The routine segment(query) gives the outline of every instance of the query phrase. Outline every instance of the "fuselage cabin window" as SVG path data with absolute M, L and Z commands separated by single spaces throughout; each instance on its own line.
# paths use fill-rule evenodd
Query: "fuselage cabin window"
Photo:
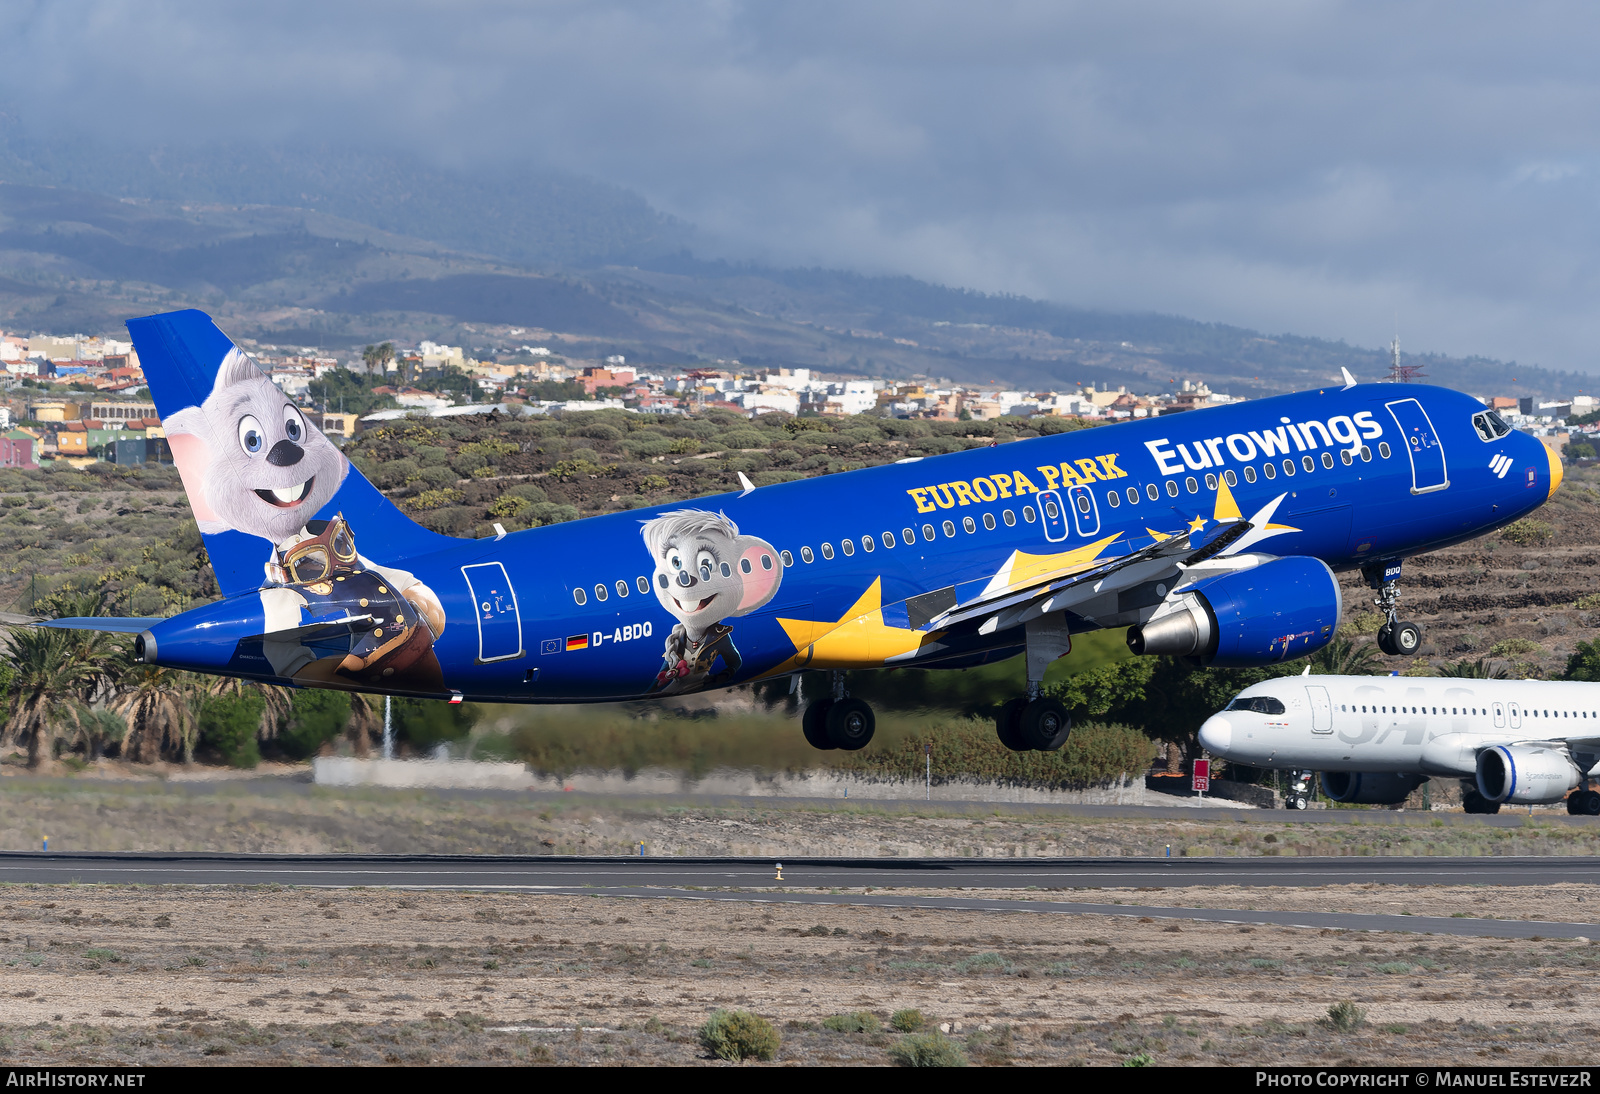
M 1087 515 L 1091 510 L 1091 502 L 1086 494 L 1079 494 L 1077 497 L 1077 507 L 1080 513 Z
M 966 532 L 970 534 L 976 532 L 976 526 L 975 522 L 971 516 L 963 517 L 963 527 Z
M 1372 458 L 1372 452 L 1369 446 L 1363 445 L 1360 450 L 1360 456 L 1363 462 L 1370 462 Z
M 1107 504 L 1113 508 L 1120 507 L 1120 494 L 1114 489 L 1107 491 Z
M 1044 504 L 1045 509 L 1050 519 L 1057 519 L 1059 516 L 1059 510 L 1054 500 L 1047 499 Z
M 1238 482 L 1236 474 L 1231 469 L 1224 472 L 1223 479 L 1230 487 L 1236 487 Z
M 831 560 L 834 556 L 834 550 L 831 543 L 823 543 L 820 548 L 822 557 L 826 560 Z
M 1028 523 L 1032 523 L 1036 520 L 1037 514 L 1032 506 L 1028 505 L 1023 507 L 1023 514 L 1024 520 Z
M 594 589 L 596 600 L 603 602 L 607 599 L 607 590 L 605 584 L 597 584 Z
M 648 593 L 650 589 L 649 580 L 643 576 L 639 576 L 636 580 L 636 586 L 641 593 Z
M 902 529 L 901 535 L 903 541 L 906 545 L 910 545 L 914 544 L 916 537 L 915 531 L 908 527 Z
M 953 537 L 955 534 L 955 526 L 953 522 L 949 520 L 942 521 L 942 529 L 946 537 Z
M 1140 495 L 1137 488 L 1131 486 L 1126 488 L 1125 492 L 1130 504 L 1138 504 Z
M 885 531 L 881 536 L 883 544 L 887 548 L 893 548 L 896 544 L 896 540 L 895 535 L 891 532 Z
M 996 526 L 996 522 L 993 513 L 987 513 L 983 514 L 983 524 L 987 530 L 995 530 Z
M 925 523 L 922 527 L 922 534 L 925 541 L 934 541 L 936 534 L 933 525 Z
M 780 558 L 784 567 L 792 567 L 794 564 L 794 557 L 791 551 L 785 549 L 780 551 Z
M 813 551 L 808 545 L 801 549 L 801 557 L 804 562 L 808 564 L 813 563 L 815 557 Z
M 574 599 L 577 605 L 581 606 L 586 605 L 587 595 L 584 589 L 580 587 L 573 590 Z
M 1334 465 L 1332 454 L 1325 451 L 1320 454 L 1321 463 L 1325 469 L 1332 469 Z
M 1270 463 L 1265 463 L 1262 468 L 1262 472 L 1268 480 L 1276 478 L 1276 471 L 1274 465 Z
M 1156 484 L 1152 483 L 1146 485 L 1146 493 L 1150 500 L 1155 501 L 1159 499 L 1159 489 Z
M 1243 474 L 1245 479 L 1248 483 L 1254 483 L 1257 478 L 1256 472 L 1253 466 L 1248 466 L 1244 468 Z
M 1217 489 L 1217 476 L 1213 473 L 1208 472 L 1205 476 L 1205 484 L 1208 491 Z
M 1302 456 L 1301 462 L 1305 471 L 1310 472 L 1314 471 L 1315 465 L 1313 458 L 1310 455 Z
M 615 582 L 616 591 L 619 597 L 625 598 L 629 596 L 630 591 L 628 581 L 620 579 Z
M 869 553 L 875 550 L 875 543 L 871 535 L 862 535 L 861 540 L 863 550 Z
M 1003 519 L 1005 524 L 1009 527 L 1014 527 L 1016 523 L 1016 518 L 1012 510 L 1008 509 L 1003 511 Z
M 1340 456 L 1342 463 L 1346 466 L 1350 466 L 1353 462 L 1353 458 L 1349 448 L 1341 451 Z
M 1198 484 L 1196 479 L 1192 475 L 1185 478 L 1185 486 L 1188 493 L 1193 494 L 1198 492 Z
M 1296 473 L 1296 468 L 1293 460 L 1287 459 L 1283 461 L 1283 468 L 1286 476 L 1294 476 Z
M 855 552 L 854 542 L 850 539 L 846 539 L 841 541 L 840 547 L 844 555 L 847 557 L 853 556 Z
M 1385 459 L 1390 458 L 1391 450 L 1387 442 L 1380 442 L 1379 447 L 1380 456 Z
M 1177 497 L 1179 493 L 1178 483 L 1174 480 L 1166 480 L 1166 492 L 1169 497 Z

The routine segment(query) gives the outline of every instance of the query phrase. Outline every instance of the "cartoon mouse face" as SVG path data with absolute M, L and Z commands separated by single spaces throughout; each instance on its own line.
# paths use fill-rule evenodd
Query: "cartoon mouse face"
M 645 522 L 641 531 L 655 561 L 653 584 L 657 599 L 692 632 L 701 633 L 721 619 L 747 614 L 768 603 L 777 592 L 782 576 L 782 564 L 774 547 L 757 537 L 740 535 L 736 525 L 724 515 L 698 510 L 679 510 Z
M 184 408 L 165 420 L 169 443 L 195 509 L 200 531 L 209 533 L 234 529 L 277 542 L 297 532 L 334 496 L 349 468 L 344 456 L 321 433 L 311 428 L 297 409 L 243 353 L 233 348 L 221 364 L 212 392 L 200 406 Z

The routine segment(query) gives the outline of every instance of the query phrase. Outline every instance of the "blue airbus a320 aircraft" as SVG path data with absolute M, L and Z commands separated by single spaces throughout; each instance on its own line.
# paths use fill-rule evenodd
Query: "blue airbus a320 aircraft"
M 816 670 L 834 670 L 832 693 L 806 707 L 803 731 L 814 747 L 860 749 L 874 734 L 871 707 L 844 693 L 842 670 L 885 667 L 962 668 L 1026 653 L 1028 688 L 998 715 L 998 736 L 1012 750 L 1060 749 L 1070 729 L 1068 711 L 1038 691 L 1047 665 L 1070 652 L 1073 633 L 1118 626 L 1135 653 L 1187 656 L 1206 666 L 1257 666 L 1312 653 L 1333 639 L 1342 609 L 1335 572 L 1360 568 L 1389 618 L 1380 639 L 1387 653 L 1415 652 L 1421 633 L 1395 613 L 1402 558 L 1480 535 L 1538 508 L 1561 482 L 1559 461 L 1467 395 L 1430 386 L 1346 385 L 759 488 L 471 541 L 423 530 L 386 500 L 203 313 L 183 310 L 128 323 L 224 598 L 170 618 L 57 620 L 50 625 L 131 633 L 143 663 L 277 683 L 442 699 L 524 703 L 651 699 Z

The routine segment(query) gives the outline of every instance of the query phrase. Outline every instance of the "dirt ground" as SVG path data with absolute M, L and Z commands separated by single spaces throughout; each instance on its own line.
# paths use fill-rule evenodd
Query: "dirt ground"
M 749 1009 L 775 1022 L 783 1039 L 777 1063 L 887 1064 L 897 1031 L 833 1032 L 822 1024 L 832 1015 L 865 1010 L 879 1023 L 901 1008 L 920 1009 L 930 1027 L 944 1026 L 974 1064 L 1121 1063 L 1134 1056 L 1171 1064 L 1352 1063 L 1581 1063 L 1600 1054 L 1600 1023 L 1588 1005 L 1600 944 L 1242 927 L 1127 918 L 481 893 L 17 886 L 0 889 L 0 1051 L 10 1063 L 710 1063 L 694 1032 L 717 1007 Z M 1246 897 L 1384 912 L 1397 900 L 1421 915 L 1478 906 L 1485 889 L 1344 886 Z M 1563 919 L 1600 897 L 1600 886 L 1497 891 L 1496 912 Z M 1350 1033 L 1333 1030 L 1327 1008 L 1345 1001 L 1364 1010 L 1365 1022 Z M 1234 901 L 1239 891 L 1183 889 L 1182 903 Z M 1173 892 L 1127 892 L 1143 904 L 1177 904 Z
M 797 804 L 748 799 L 729 805 L 664 800 L 321 789 L 295 782 L 112 784 L 100 780 L 0 778 L 0 850 L 37 850 L 48 835 L 52 851 L 195 851 L 317 853 L 633 854 L 642 840 L 650 855 L 982 857 L 1162 855 L 1170 844 L 1173 855 L 1600 855 L 1600 820 L 1546 814 L 1492 818 L 1386 811 L 1326 811 L 1289 819 L 1280 811 L 1241 811 L 1223 821 L 1195 817 L 1185 809 L 1125 818 L 1009 807 L 844 801 Z

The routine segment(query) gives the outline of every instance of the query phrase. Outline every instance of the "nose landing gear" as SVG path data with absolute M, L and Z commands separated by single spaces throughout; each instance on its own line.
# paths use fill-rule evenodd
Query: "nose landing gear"
M 1378 630 L 1377 643 L 1381 651 L 1390 656 L 1414 656 L 1420 648 L 1422 641 L 1422 631 L 1416 624 L 1398 619 L 1398 585 L 1401 569 L 1399 562 L 1379 562 L 1363 567 L 1362 573 L 1369 586 L 1379 592 L 1373 602 L 1386 617 L 1386 621 Z
M 1285 794 L 1284 805 L 1287 810 L 1304 810 L 1308 808 L 1311 794 L 1312 772 L 1303 770 L 1290 770 L 1289 775 L 1289 788 Z
M 802 717 L 803 734 L 808 743 L 819 750 L 837 749 L 855 751 L 865 747 L 873 738 L 875 731 L 875 717 L 870 705 L 860 699 L 850 697 L 845 693 L 842 672 L 833 672 L 832 677 L 832 694 L 812 702 L 806 708 Z

